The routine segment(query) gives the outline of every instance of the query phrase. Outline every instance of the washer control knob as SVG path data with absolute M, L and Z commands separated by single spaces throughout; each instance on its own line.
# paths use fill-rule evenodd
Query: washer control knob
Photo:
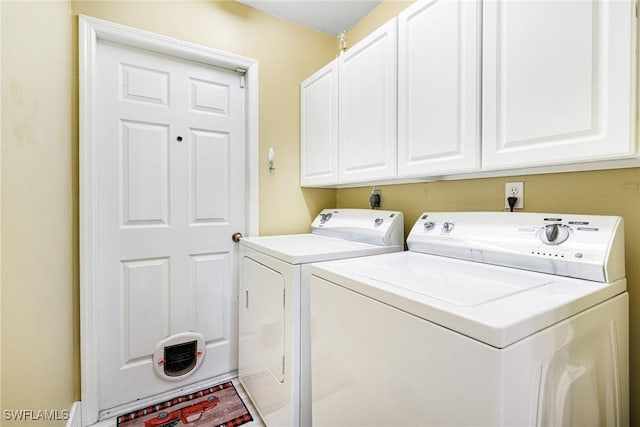
M 549 242 L 553 242 L 557 240 L 559 232 L 558 231 L 558 225 L 556 224 L 553 224 L 545 226 L 545 239 Z
M 320 214 L 321 218 L 320 220 L 320 224 L 323 224 L 330 220 L 332 216 L 332 214 L 330 211 L 329 213 L 323 214 L 322 213 Z
M 424 230 L 426 231 L 430 231 L 435 228 L 436 224 L 436 223 L 432 221 L 429 221 L 424 223 Z
M 545 244 L 550 245 L 558 245 L 562 243 L 568 239 L 569 235 L 570 228 L 566 225 L 554 223 L 546 225 L 540 228 L 538 232 L 538 236 L 541 241 Z
M 384 220 L 385 219 L 380 218 L 376 218 L 374 221 L 374 225 L 377 227 L 383 224 Z
M 442 232 L 445 233 L 449 233 L 453 230 L 455 226 L 454 223 L 446 222 L 445 222 L 442 227 Z

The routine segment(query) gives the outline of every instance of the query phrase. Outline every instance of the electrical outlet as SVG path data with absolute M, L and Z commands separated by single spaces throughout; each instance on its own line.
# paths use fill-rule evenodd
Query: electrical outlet
M 372 209 L 379 208 L 381 205 L 381 190 L 379 189 L 375 189 L 371 191 L 370 200 L 370 205 Z
M 505 208 L 509 209 L 508 197 L 517 197 L 516 203 L 514 207 L 516 209 L 523 209 L 524 205 L 524 182 L 512 182 L 505 184 L 505 194 L 504 198 L 505 204 Z

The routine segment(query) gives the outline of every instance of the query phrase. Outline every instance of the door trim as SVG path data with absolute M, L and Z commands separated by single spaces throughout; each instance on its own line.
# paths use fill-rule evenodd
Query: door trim
M 258 233 L 258 61 L 210 48 L 80 14 L 79 19 L 79 172 L 80 198 L 79 205 L 80 237 L 80 341 L 82 419 L 83 425 L 89 425 L 98 421 L 99 404 L 96 335 L 94 319 L 94 295 L 92 287 L 95 277 L 97 223 L 96 218 L 97 209 L 94 150 L 97 142 L 97 40 L 111 41 L 128 46 L 233 70 L 245 72 L 245 125 L 245 234 L 252 237 Z

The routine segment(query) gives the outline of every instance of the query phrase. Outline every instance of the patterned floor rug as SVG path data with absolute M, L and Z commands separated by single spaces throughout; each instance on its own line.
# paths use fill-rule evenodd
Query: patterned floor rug
M 191 393 L 154 405 L 137 410 L 125 415 L 119 416 L 117 422 L 118 427 L 173 427 L 180 426 L 201 427 L 216 427 L 220 426 L 229 427 L 239 426 L 253 420 L 247 408 L 239 396 L 231 381 L 203 389 L 197 392 Z

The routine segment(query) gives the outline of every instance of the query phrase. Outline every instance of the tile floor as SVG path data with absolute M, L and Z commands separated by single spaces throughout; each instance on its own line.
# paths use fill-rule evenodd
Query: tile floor
M 254 421 L 242 425 L 242 427 L 265 427 L 265 425 L 261 419 L 243 387 L 236 378 L 232 380 L 232 382 L 236 389 L 238 394 L 245 404 L 247 408 L 253 417 Z M 91 427 L 117 427 L 117 421 L 116 417 L 96 423 Z
M 233 379 L 232 382 L 236 389 L 239 395 L 247 407 L 252 416 L 254 421 L 242 425 L 249 427 L 265 427 L 264 423 L 261 419 L 243 387 L 237 379 Z

